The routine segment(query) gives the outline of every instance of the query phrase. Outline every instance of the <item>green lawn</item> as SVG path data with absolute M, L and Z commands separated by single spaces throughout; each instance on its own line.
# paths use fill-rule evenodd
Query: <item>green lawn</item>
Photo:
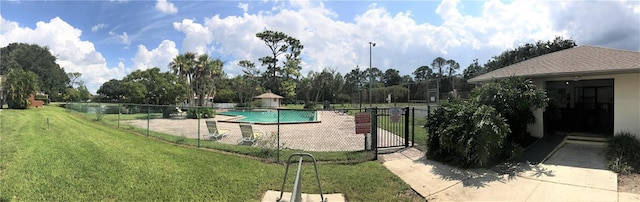
M 263 193 L 268 189 L 276 190 L 280 189 L 285 166 L 277 164 L 267 164 L 255 160 L 208 151 L 176 146 L 134 134 L 124 129 L 120 129 L 87 119 L 58 107 L 48 107 L 41 109 L 17 110 L 0 110 L 0 171 L 0 200 L 53 201 L 84 201 L 107 200 L 136 201 L 145 200 L 182 201 L 187 200 L 210 201 L 253 201 L 260 200 Z M 412 196 L 407 185 L 377 162 L 373 161 L 352 165 L 323 164 L 319 167 L 324 193 L 342 192 L 350 201 L 404 201 L 419 200 Z M 313 171 L 310 166 L 305 166 L 303 190 L 310 193 L 317 192 L 313 185 Z M 50 121 L 50 128 L 45 124 L 48 117 Z

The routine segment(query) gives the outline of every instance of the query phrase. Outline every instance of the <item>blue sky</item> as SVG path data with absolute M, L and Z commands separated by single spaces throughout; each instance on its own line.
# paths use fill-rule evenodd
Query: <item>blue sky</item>
M 121 78 L 132 71 L 157 66 L 166 71 L 168 63 L 175 55 L 189 51 L 207 53 L 226 62 L 223 71 L 232 76 L 242 73 L 235 63 L 246 58 L 257 63 L 259 58 L 267 54 L 268 48 L 255 37 L 255 33 L 268 29 L 282 31 L 301 40 L 305 48 L 303 52 L 303 74 L 325 68 L 335 69 L 344 74 L 357 66 L 364 68 L 369 66 L 369 41 L 377 42 L 377 46 L 372 49 L 372 65 L 383 70 L 394 67 L 402 74 L 411 74 L 417 67 L 430 64 L 433 59 L 439 56 L 458 61 L 464 69 L 475 58 L 483 64 L 492 56 L 525 43 L 550 40 L 557 36 L 573 39 L 579 44 L 640 51 L 640 1 L 376 1 L 161 1 L 0 1 L 0 47 L 15 42 L 35 43 L 49 48 L 67 72 L 81 72 L 90 91 L 95 92 L 104 81 Z

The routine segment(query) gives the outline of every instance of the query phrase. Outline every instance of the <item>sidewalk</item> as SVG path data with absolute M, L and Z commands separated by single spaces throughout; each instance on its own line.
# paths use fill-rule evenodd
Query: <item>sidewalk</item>
M 503 168 L 504 174 L 500 174 L 492 170 L 486 169 L 471 169 L 465 170 L 445 165 L 425 158 L 424 153 L 414 148 L 410 148 L 403 151 L 394 153 L 381 155 L 382 164 L 402 179 L 416 191 L 430 201 L 636 201 L 640 200 L 640 195 L 617 192 L 617 174 L 606 170 L 555 165 L 547 165 L 541 164 L 533 166 L 527 165 L 517 165 Z

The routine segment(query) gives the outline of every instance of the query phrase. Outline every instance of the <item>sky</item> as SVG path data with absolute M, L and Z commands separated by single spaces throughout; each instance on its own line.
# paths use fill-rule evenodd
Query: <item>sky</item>
M 345 74 L 357 67 L 368 69 L 371 55 L 371 65 L 383 71 L 390 68 L 398 69 L 401 75 L 410 75 L 417 67 L 430 64 L 437 57 L 456 60 L 464 70 L 475 58 L 482 65 L 494 56 L 524 44 L 551 40 L 558 36 L 577 41 L 577 45 L 588 45 L 636 51 L 640 51 L 640 0 L 606 1 L 462 1 L 454 0 L 432 1 L 353 1 L 347 0 L 333 1 L 275 0 L 246 1 L 124 0 L 85 1 L 81 0 L 59 1 L 1 0 L 0 5 L 0 48 L 15 42 L 30 43 L 48 47 L 66 72 L 80 72 L 90 92 L 95 93 L 103 83 L 111 79 L 120 79 L 133 71 L 157 67 L 168 72 L 168 64 L 176 55 L 188 52 L 206 53 L 225 62 L 223 69 L 229 77 L 243 74 L 237 63 L 241 60 L 252 60 L 263 72 L 266 67 L 260 66 L 258 58 L 269 55 L 269 48 L 254 35 L 265 30 L 280 31 L 300 40 L 304 47 L 302 54 L 302 74 L 329 68 Z M 377 45 L 371 48 L 368 42 L 373 42 Z

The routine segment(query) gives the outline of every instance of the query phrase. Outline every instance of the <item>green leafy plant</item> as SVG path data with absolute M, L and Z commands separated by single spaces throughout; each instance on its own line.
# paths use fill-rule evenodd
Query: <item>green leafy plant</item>
M 635 135 L 629 132 L 619 132 L 613 137 L 609 140 L 608 148 L 606 154 L 608 161 L 608 165 L 611 170 L 618 173 L 627 174 L 632 172 L 632 171 L 640 173 L 640 140 L 637 139 Z
M 98 108 L 96 108 L 96 114 L 95 114 L 96 116 L 95 121 L 102 121 L 104 117 L 105 113 L 104 109 L 100 107 Z
M 613 171 L 617 173 L 624 174 L 628 174 L 633 173 L 631 172 L 635 170 L 630 165 L 629 166 L 627 160 L 622 157 L 615 157 L 614 159 L 608 161 L 608 167 Z
M 307 102 L 305 103 L 303 108 L 306 109 L 317 109 L 318 107 L 318 105 L 314 102 Z
M 6 80 L 3 85 L 6 92 L 9 108 L 18 109 L 25 109 L 31 104 L 28 98 L 30 95 L 35 94 L 38 89 L 38 76 L 34 73 L 30 71 L 25 71 L 19 68 L 11 69 L 6 75 Z
M 189 118 L 193 119 L 204 118 L 214 118 L 216 114 L 215 110 L 205 107 L 202 107 L 198 108 L 190 108 L 187 110 L 187 114 L 186 117 Z
M 453 101 L 445 103 L 430 116 L 428 118 L 426 126 L 429 134 L 427 145 L 427 155 L 433 159 L 449 162 L 466 167 L 477 166 L 484 166 L 501 155 L 503 143 L 510 130 L 504 119 L 492 106 L 482 105 L 472 101 L 461 101 L 453 100 Z
M 266 134 L 257 138 L 255 143 L 253 144 L 257 147 L 261 149 L 261 151 L 260 156 L 264 158 L 271 159 L 275 160 L 276 155 L 278 151 L 278 142 L 277 140 L 278 136 L 276 132 L 270 132 L 272 133 Z
M 527 131 L 527 126 L 536 122 L 532 110 L 547 107 L 549 99 L 546 94 L 542 89 L 538 89 L 534 84 L 532 80 L 518 77 L 511 77 L 511 78 L 496 80 L 473 90 L 471 99 L 482 105 L 489 105 L 496 109 L 498 113 L 502 115 L 507 121 L 511 132 L 508 137 L 508 140 L 522 146 L 528 146 L 531 142 L 530 135 Z
M 523 154 L 523 148 L 532 143 L 535 138 L 531 137 L 527 131 L 528 124 L 534 123 L 535 119 L 532 110 L 548 106 L 548 99 L 546 93 L 542 90 L 537 88 L 531 80 L 513 77 L 505 79 L 496 80 L 474 90 L 469 100 L 465 101 L 454 99 L 447 102 L 428 117 L 426 126 L 429 136 L 427 142 L 427 155 L 431 158 L 464 166 L 485 166 L 493 162 L 508 159 Z
M 180 144 L 184 144 L 187 138 L 184 136 L 179 136 L 181 137 L 178 137 L 175 139 L 175 143 Z

